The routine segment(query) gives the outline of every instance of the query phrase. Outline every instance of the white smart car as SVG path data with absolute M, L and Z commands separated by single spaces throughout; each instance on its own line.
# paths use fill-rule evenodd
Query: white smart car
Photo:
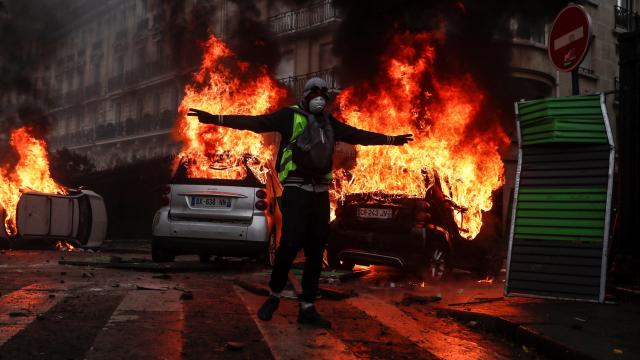
M 17 207 L 17 215 L 16 215 L 18 234 L 23 240 L 42 241 L 51 241 L 62 240 L 84 248 L 99 248 L 105 239 L 107 230 L 107 215 L 105 205 L 102 197 L 91 190 L 80 190 L 70 189 L 69 194 L 61 195 L 31 191 L 24 192 L 20 197 Z
M 198 254 L 202 261 L 207 261 L 211 255 L 220 256 L 263 258 L 267 264 L 273 264 L 279 231 L 280 215 L 276 199 L 280 190 L 275 173 L 272 168 L 262 183 L 245 164 L 238 165 L 246 167 L 246 178 L 239 180 L 204 179 L 187 178 L 184 174 L 184 166 L 179 166 L 171 182 L 165 189 L 165 205 L 156 212 L 152 227 L 153 238 L 152 249 L 152 260 L 159 262 L 173 261 L 176 255 L 187 254 Z

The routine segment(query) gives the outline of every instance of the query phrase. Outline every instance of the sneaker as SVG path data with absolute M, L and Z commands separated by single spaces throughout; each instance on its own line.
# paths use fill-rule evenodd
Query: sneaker
M 311 306 L 306 309 L 300 308 L 297 323 L 310 325 L 315 327 L 327 329 L 331 328 L 331 322 L 322 317 L 316 310 L 314 306 Z
M 275 296 L 270 296 L 263 304 L 260 308 L 257 313 L 258 318 L 264 321 L 268 321 L 272 319 L 273 313 L 278 309 L 280 298 Z

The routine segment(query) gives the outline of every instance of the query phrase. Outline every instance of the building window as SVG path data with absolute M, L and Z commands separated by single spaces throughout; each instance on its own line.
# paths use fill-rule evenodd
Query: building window
M 540 22 L 532 22 L 528 20 L 515 18 L 511 18 L 509 24 L 509 28 L 511 32 L 513 39 L 524 40 L 530 41 L 537 44 L 546 45 L 547 37 L 547 32 L 546 25 Z
M 116 123 L 121 121 L 121 113 L 122 111 L 121 104 L 120 102 L 116 102 L 114 105 L 114 119 Z
M 331 43 L 326 43 L 324 44 L 320 44 L 319 53 L 319 70 L 326 69 L 330 68 L 334 66 L 334 59 L 332 54 L 333 44 Z
M 294 51 L 290 50 L 282 54 L 280 62 L 277 67 L 275 73 L 275 78 L 285 78 L 294 76 Z
M 99 61 L 94 64 L 93 75 L 94 85 L 96 85 L 100 83 L 101 79 L 101 61 L 100 63 Z

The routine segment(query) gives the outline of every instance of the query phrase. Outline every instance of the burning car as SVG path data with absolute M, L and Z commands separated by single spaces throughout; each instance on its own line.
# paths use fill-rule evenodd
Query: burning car
M 68 194 L 63 195 L 30 191 L 22 193 L 17 208 L 17 227 L 20 238 L 27 241 L 60 241 L 69 242 L 76 246 L 87 248 L 99 248 L 106 237 L 107 225 L 107 212 L 102 197 L 91 190 L 83 190 L 69 189 Z
M 185 254 L 198 254 L 204 262 L 212 255 L 224 256 L 255 257 L 265 259 L 268 264 L 273 264 L 277 242 L 280 215 L 276 201 L 280 186 L 272 169 L 259 173 L 250 167 L 252 159 L 245 158 L 242 163 L 232 166 L 244 176 L 229 179 L 188 177 L 185 164 L 180 165 L 165 192 L 165 206 L 158 210 L 153 222 L 152 260 L 159 262 L 173 261 L 176 255 Z M 230 171 L 229 167 L 219 170 Z
M 16 240 L 30 241 L 34 239 L 38 244 L 58 241 L 89 248 L 98 248 L 106 237 L 107 221 L 106 209 L 102 197 L 92 191 L 80 189 L 70 189 L 57 183 L 51 176 L 49 165 L 46 141 L 34 135 L 34 130 L 28 125 L 11 131 L 10 142 L 18 157 L 18 161 L 11 166 L 0 163 L 0 238 L 8 239 L 10 247 Z
M 458 225 L 454 219 L 455 213 L 466 211 L 442 193 L 440 178 L 436 175 L 429 181 L 425 197 L 402 196 L 379 193 L 355 193 L 346 195 L 344 201 L 338 202 L 335 219 L 331 224 L 331 232 L 328 247 L 328 260 L 332 266 L 344 269 L 351 269 L 356 264 L 366 265 L 377 264 L 422 269 L 432 280 L 441 280 L 454 267 L 477 271 L 483 275 L 495 274 L 499 269 L 500 263 L 491 251 L 461 236 Z

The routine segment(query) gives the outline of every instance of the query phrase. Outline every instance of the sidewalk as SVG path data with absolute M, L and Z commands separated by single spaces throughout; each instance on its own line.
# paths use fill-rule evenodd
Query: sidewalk
M 505 298 L 494 297 L 457 303 L 447 302 L 439 305 L 437 309 L 441 314 L 450 316 L 464 322 L 474 321 L 483 325 L 487 331 L 502 333 L 508 338 L 523 345 L 536 348 L 538 352 L 552 358 L 581 359 L 640 359 L 640 302 L 636 300 L 623 300 L 626 302 L 604 304 L 511 297 Z

